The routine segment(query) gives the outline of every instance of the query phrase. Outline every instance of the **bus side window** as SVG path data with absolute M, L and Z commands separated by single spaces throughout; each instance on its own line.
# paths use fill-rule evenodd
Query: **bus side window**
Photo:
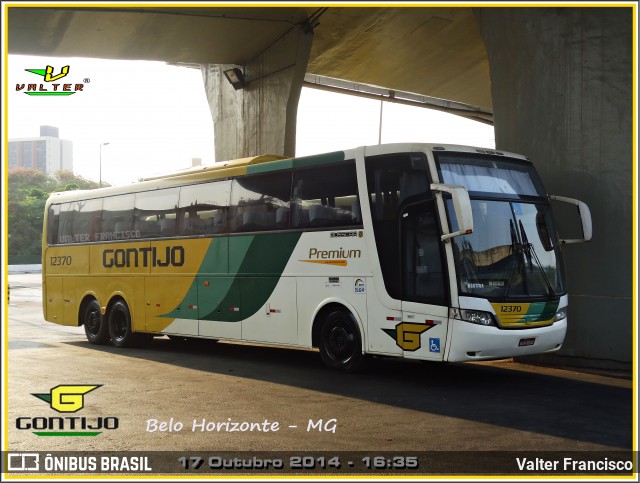
M 178 228 L 178 234 L 189 236 L 200 236 L 228 233 L 228 217 L 231 187 L 231 180 L 222 180 L 194 185 L 183 186 L 180 190 L 177 218 Z
M 362 225 L 359 200 L 357 194 L 357 182 L 354 162 L 349 162 L 329 168 L 301 168 L 294 171 L 293 179 L 292 228 L 313 227 L 327 227 L 336 228 L 346 226 Z
M 115 239 L 114 234 L 132 230 L 133 224 L 134 202 L 134 194 L 127 194 L 125 195 L 118 195 L 105 198 L 103 202 L 102 221 L 102 234 L 106 240 Z
M 176 235 L 176 217 L 179 194 L 179 188 L 170 188 L 136 193 L 135 197 L 134 212 L 134 224 L 133 229 L 136 236 L 145 237 L 171 237 Z
M 47 220 L 47 241 L 48 245 L 58 244 L 58 232 L 60 212 L 60 204 L 55 205 L 51 205 L 49 208 Z
M 96 240 L 96 233 L 100 233 L 101 229 L 102 207 L 103 202 L 101 198 L 96 199 L 91 199 L 79 202 L 79 211 L 75 214 L 73 222 L 73 231 L 78 242 L 88 242 Z
M 73 237 L 73 218 L 77 208 L 77 204 L 73 202 L 71 203 L 63 203 L 60 207 L 60 211 L 57 243 L 63 244 L 72 243 Z
M 290 227 L 288 218 L 290 206 L 291 180 L 291 173 L 287 171 L 259 174 L 237 178 L 233 180 L 231 193 L 230 222 L 232 232 L 266 231 L 284 229 Z
M 138 226 L 137 228 L 140 232 L 142 238 L 149 238 L 158 237 L 160 234 L 160 225 L 158 220 L 156 216 L 151 216 L 139 220 Z

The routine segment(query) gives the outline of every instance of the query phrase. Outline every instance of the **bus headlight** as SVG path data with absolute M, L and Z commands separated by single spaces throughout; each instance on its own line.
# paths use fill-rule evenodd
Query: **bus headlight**
M 564 319 L 567 317 L 568 307 L 566 306 L 557 310 L 554 320 L 554 322 L 557 321 Z
M 495 320 L 492 314 L 488 312 L 475 310 L 462 309 L 452 308 L 450 312 L 450 317 L 479 325 L 488 326 L 496 326 Z

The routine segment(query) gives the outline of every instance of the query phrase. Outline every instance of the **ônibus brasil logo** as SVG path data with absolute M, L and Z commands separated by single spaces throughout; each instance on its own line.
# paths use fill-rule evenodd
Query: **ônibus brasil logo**
M 16 422 L 16 428 L 20 430 L 31 430 L 36 436 L 98 436 L 104 430 L 113 430 L 118 428 L 119 422 L 117 417 L 109 416 L 90 417 L 80 416 L 56 416 L 52 417 L 17 417 Z M 32 395 L 49 404 L 51 408 L 60 413 L 75 413 L 84 408 L 84 395 L 102 386 L 100 385 L 59 385 L 51 389 L 49 393 L 32 393 Z
M 47 65 L 45 69 L 24 69 L 28 72 L 43 77 L 47 84 L 21 83 L 16 83 L 16 91 L 22 91 L 26 94 L 32 96 L 68 96 L 74 94 L 79 91 L 83 91 L 85 84 L 89 83 L 89 79 L 85 78 L 82 83 L 63 83 L 55 82 L 69 75 L 70 65 L 62 67 L 58 74 L 54 74 L 54 67 Z

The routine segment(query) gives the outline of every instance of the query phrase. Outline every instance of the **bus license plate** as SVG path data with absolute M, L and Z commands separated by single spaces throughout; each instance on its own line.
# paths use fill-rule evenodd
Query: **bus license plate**
M 523 346 L 530 346 L 534 345 L 535 342 L 535 338 L 524 338 L 519 340 L 518 346 L 522 347 Z

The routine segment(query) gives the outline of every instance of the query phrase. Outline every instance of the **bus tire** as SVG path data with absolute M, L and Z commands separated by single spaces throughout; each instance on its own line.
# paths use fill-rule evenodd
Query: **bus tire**
M 102 345 L 107 344 L 110 339 L 109 327 L 106 320 L 102 315 L 100 305 L 94 298 L 85 306 L 81 317 L 87 339 L 91 344 Z
M 126 303 L 121 300 L 117 300 L 111 307 L 108 314 L 108 322 L 109 332 L 112 344 L 119 348 L 132 347 L 143 343 L 147 334 L 137 334 L 132 331 L 130 312 Z
M 319 345 L 320 353 L 323 363 L 329 368 L 348 372 L 352 372 L 358 369 L 363 361 L 362 342 L 360 332 L 352 314 L 347 311 L 339 309 L 336 309 L 329 312 L 324 319 L 320 333 Z

